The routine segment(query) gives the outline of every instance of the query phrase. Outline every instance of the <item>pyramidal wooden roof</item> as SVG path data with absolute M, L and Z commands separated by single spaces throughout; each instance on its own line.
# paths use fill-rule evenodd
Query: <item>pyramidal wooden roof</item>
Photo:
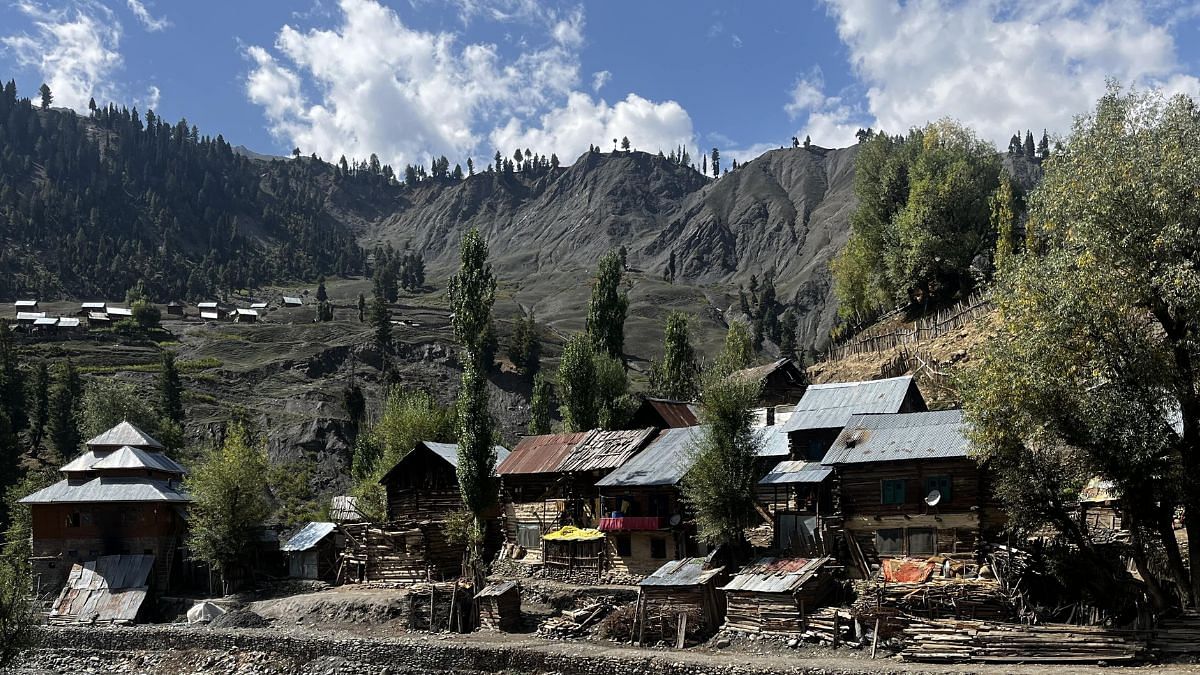
M 160 450 L 165 448 L 160 442 L 128 421 L 123 421 L 110 429 L 86 442 L 87 447 L 117 447 L 128 446 L 136 448 Z

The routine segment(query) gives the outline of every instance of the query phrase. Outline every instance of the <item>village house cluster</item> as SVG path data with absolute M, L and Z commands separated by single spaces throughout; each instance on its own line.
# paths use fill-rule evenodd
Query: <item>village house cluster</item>
M 68 335 L 93 328 L 106 328 L 121 320 L 134 318 L 133 309 L 121 303 L 112 303 L 105 301 L 88 301 L 80 303 L 77 309 L 56 315 L 44 310 L 37 298 L 15 301 L 13 324 L 20 330 L 45 336 L 64 334 Z M 242 323 L 258 323 L 272 307 L 272 303 L 267 301 L 251 301 L 244 308 L 232 303 L 213 301 L 203 301 L 195 304 L 194 309 L 182 301 L 170 301 L 163 306 L 167 316 L 174 319 Z M 282 308 L 297 308 L 306 305 L 301 296 L 281 296 L 275 306 Z

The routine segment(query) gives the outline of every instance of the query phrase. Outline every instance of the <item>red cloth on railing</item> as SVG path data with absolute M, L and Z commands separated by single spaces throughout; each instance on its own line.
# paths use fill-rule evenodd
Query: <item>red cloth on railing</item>
M 663 528 L 665 519 L 660 517 L 636 517 L 624 516 L 626 517 L 615 518 L 607 517 L 600 520 L 599 529 L 602 531 L 622 531 L 645 530 L 655 530 Z

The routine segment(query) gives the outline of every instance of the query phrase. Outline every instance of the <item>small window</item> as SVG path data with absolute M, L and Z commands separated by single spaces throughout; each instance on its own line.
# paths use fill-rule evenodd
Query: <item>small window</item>
M 936 490 L 941 494 L 941 503 L 948 502 L 952 497 L 952 480 L 950 476 L 931 476 L 924 479 L 924 495 L 929 495 L 931 491 Z
M 618 556 L 627 557 L 632 555 L 631 537 L 628 535 L 617 535 L 615 538 L 616 551 Z
M 900 505 L 906 503 L 906 481 L 902 479 L 886 479 L 882 481 L 882 504 L 887 505 Z
M 78 512 L 72 512 L 68 514 L 66 522 L 66 527 L 71 528 L 81 527 L 81 514 Z
M 517 544 L 526 549 L 540 549 L 542 545 L 541 538 L 542 534 L 540 525 L 536 524 L 518 524 L 517 529 Z
M 876 550 L 878 555 L 883 556 L 890 556 L 903 555 L 904 552 L 903 529 L 897 528 L 893 529 L 882 529 L 876 531 Z
M 667 557 L 666 548 L 666 540 L 663 538 L 651 538 L 650 543 L 651 557 L 657 559 L 664 559 Z
M 909 528 L 907 531 L 908 547 L 908 555 L 918 556 L 923 555 L 933 555 L 936 551 L 936 539 L 935 530 L 931 528 Z

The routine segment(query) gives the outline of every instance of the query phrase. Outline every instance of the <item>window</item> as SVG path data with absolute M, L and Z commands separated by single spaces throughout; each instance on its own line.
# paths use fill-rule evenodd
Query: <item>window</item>
M 936 551 L 936 537 L 935 530 L 931 528 L 909 528 L 907 531 L 908 545 L 908 554 L 916 556 L 919 555 L 933 555 Z
M 632 555 L 631 537 L 628 535 L 617 535 L 615 538 L 615 543 L 618 556 L 627 557 Z
M 936 490 L 941 494 L 941 503 L 948 502 L 951 498 L 952 480 L 950 476 L 930 476 L 925 478 L 924 483 L 924 496 L 928 495 L 931 491 Z
M 66 527 L 73 528 L 80 527 L 81 523 L 81 514 L 78 512 L 72 512 L 68 514 L 66 522 Z
M 656 538 L 658 537 L 650 539 L 650 545 L 651 557 L 657 559 L 664 559 L 667 557 L 666 548 L 666 540 L 663 538 Z
M 876 531 L 876 550 L 878 555 L 885 556 L 903 555 L 904 549 L 903 529 L 896 528 L 894 529 L 882 529 Z
M 541 529 L 539 524 L 517 524 L 517 542 L 519 546 L 528 549 L 541 549 Z
M 906 503 L 906 481 L 902 479 L 886 479 L 882 481 L 882 504 L 887 505 L 900 505 Z
M 819 461 L 823 459 L 829 448 L 830 443 L 824 439 L 812 439 L 808 441 L 804 459 L 811 461 Z

